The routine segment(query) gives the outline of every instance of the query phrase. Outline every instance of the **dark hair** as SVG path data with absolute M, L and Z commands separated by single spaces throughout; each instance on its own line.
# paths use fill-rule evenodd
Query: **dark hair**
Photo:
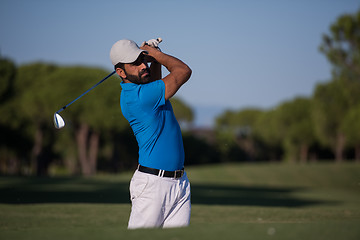
M 118 63 L 114 66 L 114 68 L 115 72 L 117 68 L 121 68 L 121 69 L 125 70 L 124 65 L 125 64 L 120 62 Z

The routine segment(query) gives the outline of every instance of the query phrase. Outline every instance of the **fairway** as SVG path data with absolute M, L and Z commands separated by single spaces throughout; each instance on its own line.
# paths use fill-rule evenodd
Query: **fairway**
M 104 239 L 108 240 L 117 239 L 229 239 L 317 239 L 339 239 L 360 240 L 360 164 L 352 163 L 335 164 L 329 163 L 307 164 L 309 165 L 266 163 L 268 164 L 227 164 L 192 167 L 186 168 L 192 185 L 192 216 L 190 226 L 186 228 L 170 229 L 126 230 L 130 209 L 128 187 L 132 172 L 116 175 L 99 175 L 91 178 L 71 177 L 37 178 L 31 177 L 0 177 L 0 240 L 27 239 Z

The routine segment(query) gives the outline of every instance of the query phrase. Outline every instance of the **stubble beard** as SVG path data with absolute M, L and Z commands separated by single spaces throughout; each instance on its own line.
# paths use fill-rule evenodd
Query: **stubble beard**
M 150 74 L 150 70 L 147 68 L 141 71 L 140 71 L 138 75 L 134 75 L 128 74 L 125 72 L 127 77 L 126 78 L 126 79 L 135 84 L 145 84 L 150 82 L 151 80 Z M 149 74 L 143 77 L 142 75 L 145 73 L 147 73 Z

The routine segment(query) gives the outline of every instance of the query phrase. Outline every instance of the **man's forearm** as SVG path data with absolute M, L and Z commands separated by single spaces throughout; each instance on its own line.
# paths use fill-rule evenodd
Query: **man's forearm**
M 177 69 L 189 69 L 187 65 L 180 60 L 174 57 L 169 55 L 162 52 L 157 51 L 157 52 L 152 53 L 152 57 L 161 65 L 165 66 L 168 70 L 170 73 Z
M 161 64 L 156 61 L 153 61 L 150 66 L 151 77 L 152 81 L 153 81 L 157 80 L 162 79 Z

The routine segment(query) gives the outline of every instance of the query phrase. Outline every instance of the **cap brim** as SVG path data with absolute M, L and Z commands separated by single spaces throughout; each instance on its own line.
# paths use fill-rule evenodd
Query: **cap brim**
M 132 63 L 136 61 L 142 52 L 146 52 L 147 53 L 145 50 L 137 50 L 139 51 L 134 51 L 133 53 L 128 55 L 128 57 L 122 61 L 120 62 L 123 63 Z
M 110 51 L 110 58 L 112 62 L 113 66 L 119 63 L 132 63 L 136 61 L 139 56 L 142 52 L 145 52 L 145 50 L 140 49 L 136 43 L 134 41 L 130 40 L 122 39 L 124 40 L 120 40 L 113 45 Z

